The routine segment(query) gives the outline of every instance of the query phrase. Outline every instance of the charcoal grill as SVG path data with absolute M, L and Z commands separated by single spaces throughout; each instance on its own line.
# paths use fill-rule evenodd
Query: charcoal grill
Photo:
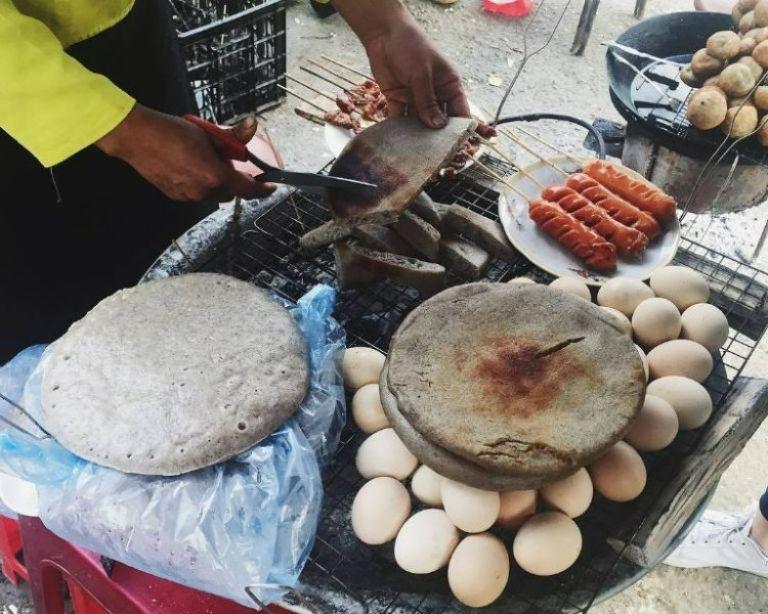
M 624 163 L 644 175 L 685 204 L 684 209 L 695 213 L 737 211 L 763 202 L 768 194 L 768 149 L 761 146 L 754 137 L 737 141 L 726 139 L 720 130 L 701 131 L 692 126 L 686 117 L 687 105 L 693 90 L 677 79 L 680 66 L 688 63 L 693 53 L 706 45 L 707 38 L 716 31 L 733 29 L 730 16 L 718 13 L 682 12 L 653 17 L 630 27 L 608 46 L 606 58 L 610 97 L 615 107 L 627 122 L 627 136 L 622 157 Z M 718 162 L 710 166 L 704 163 L 715 157 Z M 730 179 L 731 165 L 738 165 Z
M 396 568 L 391 547 L 371 548 L 357 541 L 350 528 L 349 513 L 354 496 L 364 481 L 354 468 L 354 455 L 365 436 L 350 424 L 343 433 L 337 456 L 324 473 L 325 499 L 316 543 L 297 590 L 314 611 L 338 614 L 354 612 L 428 614 L 466 611 L 451 597 L 444 570 L 424 576 L 413 576 Z M 330 247 L 310 257 L 299 254 L 299 236 L 329 219 L 329 213 L 314 195 L 282 191 L 261 203 L 216 212 L 174 243 L 147 273 L 148 279 L 194 271 L 221 271 L 264 287 L 294 301 L 316 283 L 335 283 L 335 271 Z M 584 535 L 584 551 L 573 568 L 552 578 L 536 578 L 513 566 L 506 594 L 483 612 L 528 613 L 585 612 L 595 603 L 637 580 L 663 557 L 649 562 L 649 568 L 632 563 L 620 555 L 643 527 L 651 507 L 680 470 L 680 460 L 695 450 L 705 429 L 681 433 L 671 447 L 655 454 L 642 454 L 648 468 L 648 484 L 642 497 L 629 504 L 617 504 L 597 498 L 586 515 L 576 519 Z M 683 238 L 677 262 L 702 272 L 712 287 L 712 301 L 726 313 L 732 330 L 715 373 L 706 382 L 716 407 L 712 420 L 724 413 L 733 395 L 728 396 L 768 324 L 768 274 L 701 244 Z M 349 345 L 363 344 L 386 351 L 391 336 L 405 315 L 421 301 L 414 290 L 386 281 L 362 290 L 340 292 L 335 316 L 347 329 Z M 499 194 L 483 175 L 467 172 L 451 180 L 441 180 L 428 190 L 437 202 L 456 202 L 496 220 Z M 512 262 L 494 261 L 486 274 L 490 281 L 504 281 L 523 274 L 545 283 L 552 278 L 521 258 Z M 513 169 L 501 161 L 486 156 L 484 163 L 509 174 Z M 454 277 L 451 284 L 465 281 Z

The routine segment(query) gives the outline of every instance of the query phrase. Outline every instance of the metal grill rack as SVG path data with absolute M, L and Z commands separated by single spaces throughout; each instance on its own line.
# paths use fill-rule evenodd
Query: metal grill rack
M 708 155 L 715 151 L 722 143 L 723 135 L 719 129 L 704 131 L 697 130 L 685 116 L 689 100 L 694 90 L 677 80 L 678 66 L 659 62 L 652 62 L 643 68 L 633 81 L 631 87 L 632 97 L 635 108 L 633 112 L 640 121 L 646 124 L 656 132 L 667 136 L 678 144 L 683 143 L 690 148 L 700 148 L 699 156 Z M 750 138 L 738 144 L 736 148 L 744 163 L 755 164 L 768 164 L 768 150 L 759 145 L 756 138 Z M 690 60 L 687 55 L 669 58 L 674 61 L 686 62 Z M 614 97 L 614 101 L 618 106 L 623 104 Z
M 201 116 L 210 121 L 223 123 L 245 113 L 259 112 L 276 105 L 285 95 L 277 85 L 285 85 L 286 47 L 285 0 L 170 0 L 172 13 L 187 66 L 189 78 Z
M 444 569 L 428 576 L 414 576 L 399 570 L 393 561 L 392 547 L 371 548 L 355 540 L 348 520 L 352 499 L 363 482 L 354 467 L 355 454 L 364 437 L 353 425 L 344 430 L 338 453 L 323 477 L 326 495 L 316 544 L 299 588 L 309 601 L 322 604 L 317 611 L 426 614 L 464 611 L 450 595 Z M 663 488 L 679 470 L 679 461 L 693 449 L 704 430 L 682 432 L 670 447 L 657 453 L 643 455 L 648 471 L 648 485 L 640 498 L 628 504 L 613 503 L 597 497 L 589 511 L 577 521 L 585 538 L 583 552 L 572 569 L 551 578 L 534 578 L 513 565 L 505 596 L 483 611 L 490 613 L 586 612 L 594 602 L 643 574 L 645 570 L 621 558 L 619 550 L 608 543 L 631 543 Z M 315 283 L 333 283 L 336 276 L 330 247 L 309 257 L 300 254 L 297 241 L 303 233 L 330 219 L 328 212 L 315 197 L 297 192 L 260 216 L 235 244 L 233 249 L 208 266 L 269 288 L 294 301 Z M 700 244 L 684 239 L 676 261 L 704 273 L 713 289 L 711 301 L 726 313 L 732 328 L 720 362 L 706 384 L 718 411 L 768 325 L 768 274 Z M 420 300 L 416 291 L 383 281 L 367 289 L 340 293 L 335 317 L 347 328 L 350 345 L 366 344 L 384 351 L 399 322 Z M 438 182 L 428 190 L 436 201 L 459 203 L 496 220 L 499 193 L 477 173 L 465 172 L 455 179 Z M 494 261 L 486 276 L 491 281 L 504 281 L 523 274 L 546 283 L 552 278 L 521 258 L 513 262 Z M 508 173 L 513 169 L 494 159 L 485 161 Z M 508 544 L 511 536 L 499 533 Z

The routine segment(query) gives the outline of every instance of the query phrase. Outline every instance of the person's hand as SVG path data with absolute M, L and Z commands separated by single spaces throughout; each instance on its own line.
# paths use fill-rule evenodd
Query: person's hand
M 334 0 L 334 5 L 361 39 L 369 58 L 373 75 L 387 99 L 390 112 L 395 115 L 403 114 L 406 108 L 417 114 L 426 125 L 436 128 L 446 125 L 446 116 L 470 116 L 469 106 L 458 74 L 448 61 L 436 49 L 420 26 L 397 0 Z
M 234 169 L 229 161 L 219 153 L 213 140 L 200 128 L 181 118 L 153 111 L 137 104 L 125 119 L 112 131 L 96 143 L 102 151 L 125 161 L 173 201 L 196 202 L 211 200 L 223 202 L 235 197 L 254 198 L 264 196 L 274 191 L 275 185 L 260 182 Z M 255 118 L 249 118 L 231 129 L 242 143 L 250 142 L 257 128 Z

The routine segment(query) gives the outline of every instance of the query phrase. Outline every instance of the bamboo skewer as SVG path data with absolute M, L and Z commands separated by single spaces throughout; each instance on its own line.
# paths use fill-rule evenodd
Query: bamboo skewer
M 324 117 L 315 114 L 304 110 L 298 107 L 295 107 L 294 110 L 297 115 L 320 126 L 325 126 L 326 124 Z
M 540 137 L 518 126 L 516 130 L 532 138 L 541 144 L 547 147 L 569 159 L 572 162 L 581 166 L 583 161 L 554 145 L 546 141 Z M 503 133 L 507 131 L 499 130 Z M 512 138 L 507 134 L 508 138 Z
M 321 58 L 335 65 L 345 69 L 370 81 L 375 81 L 372 77 L 347 65 L 328 56 L 322 54 Z
M 566 176 L 570 175 L 570 173 L 537 152 L 521 139 L 515 136 L 512 132 L 507 133 L 506 131 L 502 133 L 509 138 L 515 143 L 523 149 L 558 172 Z
M 474 161 L 476 165 L 490 175 L 502 183 L 511 190 L 515 192 L 527 202 L 530 204 L 531 200 L 520 190 L 506 179 L 484 164 L 478 161 Z
M 297 78 L 290 75 L 291 74 L 286 74 L 286 78 L 304 87 L 317 94 L 322 96 L 331 101 L 336 102 L 336 98 L 328 94 Z
M 346 87 L 336 82 L 331 79 L 312 70 L 304 66 L 300 66 L 299 69 L 334 86 L 349 94 L 350 92 Z
M 306 104 L 318 110 L 324 114 L 326 113 L 326 109 L 323 108 L 319 105 L 305 98 L 298 93 L 290 89 L 279 84 L 276 86 L 297 98 Z
M 341 74 L 328 68 L 324 66 L 320 63 L 308 57 L 307 62 L 344 81 L 352 85 L 357 85 L 357 83 Z
M 541 189 L 548 187 L 543 184 L 535 177 L 517 165 L 505 152 L 483 137 L 478 137 L 483 144 L 502 157 L 508 162 L 514 166 L 520 174 L 527 178 L 535 184 Z

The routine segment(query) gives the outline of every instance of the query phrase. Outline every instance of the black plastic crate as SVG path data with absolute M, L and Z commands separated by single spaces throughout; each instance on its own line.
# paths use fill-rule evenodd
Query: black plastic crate
M 191 83 L 200 114 L 204 118 L 220 124 L 244 113 L 260 112 L 278 104 L 284 96 L 278 85 L 285 85 L 286 57 L 286 13 L 285 0 L 170 0 L 173 17 L 183 50 Z

